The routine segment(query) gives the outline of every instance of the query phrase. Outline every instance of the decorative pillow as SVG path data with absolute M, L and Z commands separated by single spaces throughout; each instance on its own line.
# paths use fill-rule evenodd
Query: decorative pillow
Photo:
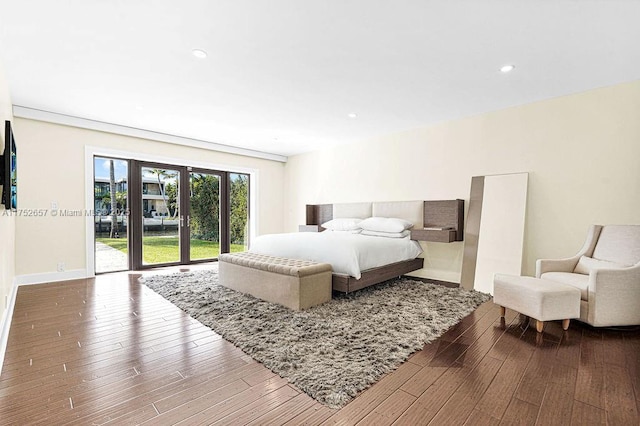
M 581 256 L 578 263 L 574 269 L 574 273 L 576 273 L 588 275 L 592 270 L 597 269 L 619 269 L 624 268 L 627 266 L 616 263 L 608 261 L 596 259 L 584 256 Z
M 347 231 L 356 230 L 360 228 L 359 223 L 363 220 L 358 218 L 336 218 L 322 224 L 321 225 L 323 228 L 334 231 Z
M 402 238 L 406 237 L 410 235 L 410 231 L 409 230 L 405 230 L 401 232 L 382 232 L 376 231 L 362 230 L 361 235 L 374 236 L 384 237 L 391 238 Z
M 359 224 L 360 227 L 365 230 L 379 232 L 388 232 L 395 233 L 410 229 L 414 225 L 410 222 L 402 219 L 396 218 L 372 217 L 362 220 Z

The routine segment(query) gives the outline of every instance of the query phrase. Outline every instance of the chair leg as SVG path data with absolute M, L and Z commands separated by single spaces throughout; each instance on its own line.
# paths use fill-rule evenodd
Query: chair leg
M 563 319 L 562 322 L 562 326 L 563 330 L 567 330 L 569 328 L 570 320 L 571 319 Z
M 536 329 L 538 333 L 542 333 L 543 331 L 544 326 L 544 322 L 542 321 L 536 320 Z
M 505 317 L 506 312 L 506 308 L 503 306 L 501 306 L 500 309 L 500 317 L 503 318 Z

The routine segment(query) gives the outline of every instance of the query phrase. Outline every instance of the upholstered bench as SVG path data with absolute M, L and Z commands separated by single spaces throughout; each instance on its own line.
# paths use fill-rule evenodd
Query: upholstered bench
M 280 304 L 294 310 L 305 309 L 331 300 L 332 294 L 332 270 L 330 264 L 319 263 L 303 260 L 282 258 L 248 252 L 220 254 L 219 259 L 219 278 L 220 284 L 231 289 L 252 295 L 263 300 Z
M 544 321 L 563 320 L 562 326 L 564 330 L 568 330 L 570 319 L 580 317 L 580 290 L 571 286 L 546 280 L 530 277 L 501 274 L 496 274 L 494 278 L 494 302 L 501 307 L 501 317 L 505 316 L 505 308 L 509 308 L 522 314 L 537 320 L 536 325 L 537 332 L 543 332 Z

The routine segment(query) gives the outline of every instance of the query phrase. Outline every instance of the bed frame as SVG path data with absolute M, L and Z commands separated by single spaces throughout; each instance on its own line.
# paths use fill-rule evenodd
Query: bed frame
M 423 268 L 424 261 L 423 257 L 409 260 L 395 263 L 376 268 L 370 269 L 361 273 L 361 278 L 357 279 L 351 276 L 340 274 L 332 274 L 332 290 L 347 293 L 361 289 L 416 270 Z
M 389 217 L 395 217 L 407 220 L 414 223 L 414 227 L 422 228 L 424 224 L 424 201 L 401 201 L 397 202 L 372 202 L 306 205 L 306 225 L 316 225 L 322 230 L 319 225 L 334 218 L 365 218 L 374 216 Z M 363 271 L 360 279 L 344 274 L 332 274 L 332 286 L 333 290 L 346 293 L 358 290 L 407 273 L 423 268 L 424 258 L 417 258 Z

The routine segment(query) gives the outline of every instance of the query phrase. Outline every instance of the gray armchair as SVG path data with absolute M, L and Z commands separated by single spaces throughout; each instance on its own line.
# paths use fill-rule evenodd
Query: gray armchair
M 575 256 L 563 259 L 539 259 L 536 264 L 536 277 L 573 286 L 581 290 L 580 320 L 596 327 L 609 326 L 640 325 L 640 225 L 593 225 L 589 230 L 585 244 Z

